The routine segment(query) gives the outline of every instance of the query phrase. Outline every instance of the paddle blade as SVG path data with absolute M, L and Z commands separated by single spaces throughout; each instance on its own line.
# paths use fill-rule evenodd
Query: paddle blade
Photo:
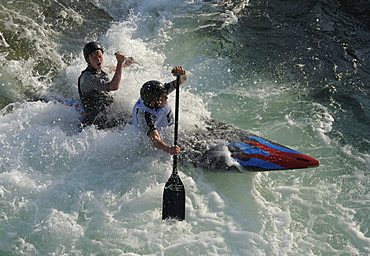
M 176 219 L 181 221 L 185 219 L 185 189 L 183 184 L 178 174 L 177 173 L 171 175 L 165 186 L 163 196 L 163 201 L 162 220 L 169 219 Z

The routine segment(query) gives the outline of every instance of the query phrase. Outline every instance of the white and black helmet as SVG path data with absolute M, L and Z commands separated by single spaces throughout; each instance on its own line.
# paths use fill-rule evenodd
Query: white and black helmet
M 164 86 L 161 82 L 153 80 L 145 83 L 143 85 L 140 91 L 140 95 L 146 105 L 151 105 L 149 104 L 153 101 L 157 102 L 166 90 Z

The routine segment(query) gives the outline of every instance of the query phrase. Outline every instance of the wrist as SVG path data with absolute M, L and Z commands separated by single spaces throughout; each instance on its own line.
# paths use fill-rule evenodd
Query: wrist
M 170 153 L 171 151 L 171 147 L 166 145 L 165 150 L 166 153 Z

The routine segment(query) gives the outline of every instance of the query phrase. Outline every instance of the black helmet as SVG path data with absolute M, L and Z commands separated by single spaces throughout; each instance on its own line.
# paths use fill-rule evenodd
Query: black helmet
M 85 59 L 87 59 L 89 54 L 97 50 L 102 50 L 100 51 L 104 52 L 102 47 L 96 42 L 91 42 L 87 43 L 84 47 L 83 52 Z
M 146 105 L 148 105 L 153 101 L 158 101 L 164 92 L 165 94 L 165 88 L 163 84 L 161 82 L 152 80 L 154 81 L 149 81 L 143 84 L 143 85 L 140 91 L 140 95 Z

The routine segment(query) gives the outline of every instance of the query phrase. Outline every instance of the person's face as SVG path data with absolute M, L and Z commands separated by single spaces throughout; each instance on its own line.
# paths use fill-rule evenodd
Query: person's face
M 168 95 L 164 93 L 159 99 L 158 104 L 159 107 L 162 107 L 166 105 L 167 103 Z
M 89 64 L 94 68 L 101 71 L 103 63 L 104 59 L 103 58 L 103 54 L 101 50 L 97 50 L 93 52 L 88 56 L 88 58 Z

